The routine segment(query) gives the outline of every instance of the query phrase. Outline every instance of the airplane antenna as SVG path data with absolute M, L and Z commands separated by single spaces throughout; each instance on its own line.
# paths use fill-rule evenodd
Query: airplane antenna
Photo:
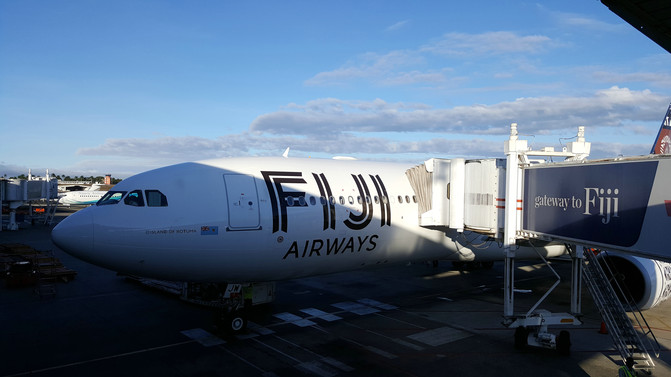
M 290 149 L 290 147 L 287 147 L 287 148 L 282 155 L 284 158 L 288 158 L 289 153 Z

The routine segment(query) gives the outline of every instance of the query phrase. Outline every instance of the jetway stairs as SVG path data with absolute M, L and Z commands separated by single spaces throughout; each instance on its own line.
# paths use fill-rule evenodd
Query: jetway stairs
M 595 253 L 588 249 L 585 253 L 583 273 L 583 280 L 586 284 L 618 351 L 624 361 L 630 357 L 635 361 L 634 368 L 651 372 L 655 365 L 651 356 L 653 352 L 659 358 L 660 346 L 647 322 L 635 303 L 631 302 L 623 304 L 615 290 L 619 291 L 621 297 L 630 297 L 616 281 L 617 271 L 612 270 L 612 267 L 605 263 L 600 263 Z M 604 266 L 608 272 L 604 271 Z

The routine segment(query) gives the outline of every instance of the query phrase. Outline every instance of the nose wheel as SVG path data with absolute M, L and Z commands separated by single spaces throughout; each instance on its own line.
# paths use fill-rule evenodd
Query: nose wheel
M 232 335 L 240 334 L 246 330 L 248 321 L 246 315 L 243 310 L 236 310 L 229 312 L 223 311 L 219 311 L 215 319 L 215 324 L 218 329 L 223 333 L 227 334 Z
M 231 333 L 236 334 L 240 333 L 246 329 L 247 325 L 247 320 L 245 315 L 240 311 L 235 311 L 227 316 L 228 329 Z

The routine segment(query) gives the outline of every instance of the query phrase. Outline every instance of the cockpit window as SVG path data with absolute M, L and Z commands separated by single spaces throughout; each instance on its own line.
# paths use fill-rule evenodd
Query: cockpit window
M 144 206 L 144 202 L 142 192 L 141 190 L 134 190 L 129 193 L 124 199 L 124 203 L 127 205 L 139 207 L 143 207 Z
M 168 206 L 167 198 L 164 194 L 157 190 L 145 190 L 147 206 L 152 207 L 163 207 Z
M 126 193 L 126 191 L 108 191 L 96 204 L 97 206 L 106 205 L 111 205 L 118 204 L 119 202 Z

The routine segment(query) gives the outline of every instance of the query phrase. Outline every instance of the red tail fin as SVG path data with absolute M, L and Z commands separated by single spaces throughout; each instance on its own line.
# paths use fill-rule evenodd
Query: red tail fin
M 655 141 L 650 154 L 671 154 L 671 104 L 670 104 Z

